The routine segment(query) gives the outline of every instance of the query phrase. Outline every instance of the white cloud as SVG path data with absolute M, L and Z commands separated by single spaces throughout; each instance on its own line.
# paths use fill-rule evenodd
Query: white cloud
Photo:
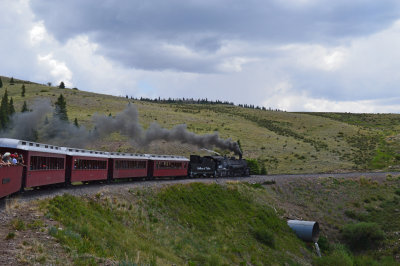
M 160 48 L 166 52 L 166 53 L 171 55 L 173 56 L 187 58 L 196 58 L 196 59 L 201 57 L 200 55 L 191 49 L 184 45 L 180 44 L 180 45 L 168 43 L 163 43 Z
M 283 56 L 286 61 L 285 63 L 289 65 L 294 64 L 299 68 L 309 68 L 318 70 L 329 71 L 334 71 L 340 68 L 343 64 L 348 56 L 348 49 L 342 46 L 334 47 L 327 47 L 322 45 L 312 44 L 292 44 L 290 45 L 285 45 L 276 49 L 283 52 Z
M 377 100 L 363 100 L 343 101 L 333 100 L 322 98 L 316 98 L 309 95 L 305 92 L 300 92 L 294 91 L 291 84 L 287 82 L 281 82 L 274 87 L 271 94 L 263 103 L 264 106 L 277 108 L 283 110 L 317 112 L 341 112 L 364 113 L 398 113 L 400 110 L 400 105 L 391 99 Z
M 216 68 L 219 70 L 223 72 L 241 72 L 242 70 L 242 65 L 252 61 L 254 61 L 257 59 L 253 59 L 241 57 L 232 57 L 234 58 L 230 58 L 224 59 L 224 61 Z
M 29 33 L 30 35 L 30 40 L 32 45 L 36 45 L 43 41 L 45 38 L 47 34 L 43 21 L 41 21 L 35 24 Z
M 62 81 L 64 82 L 66 86 L 72 86 L 72 73 L 70 69 L 67 66 L 65 62 L 61 62 L 55 59 L 54 58 L 52 53 L 43 56 L 39 55 L 38 54 L 38 58 L 39 64 L 48 70 L 53 78 L 56 82 L 56 84 L 58 84 Z
M 129 91 L 134 92 L 136 89 L 136 71 L 132 69 L 127 69 L 97 53 L 98 48 L 98 44 L 91 42 L 88 36 L 80 35 L 68 41 L 65 45 L 60 48 L 59 55 L 61 57 L 68 61 L 72 69 L 74 69 L 74 75 L 73 80 L 74 84 L 82 89 L 97 92 L 116 95 L 123 95 Z

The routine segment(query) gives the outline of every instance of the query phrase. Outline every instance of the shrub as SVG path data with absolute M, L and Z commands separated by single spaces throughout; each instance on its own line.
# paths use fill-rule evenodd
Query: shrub
M 344 226 L 342 234 L 344 239 L 349 246 L 351 248 L 355 250 L 367 249 L 372 247 L 376 245 L 385 238 L 385 234 L 381 229 L 378 224 L 374 223 L 364 222 L 353 224 L 349 224 Z
M 346 216 L 352 219 L 358 220 L 361 221 L 366 221 L 368 219 L 367 214 L 354 211 L 355 210 L 346 210 L 344 213 Z
M 6 237 L 5 239 L 8 240 L 13 239 L 15 236 L 15 232 L 9 232 Z
M 275 247 L 275 239 L 273 234 L 265 228 L 255 228 L 257 229 L 253 229 L 253 236 L 261 243 L 273 248 Z
M 322 252 L 325 253 L 329 253 L 332 249 L 331 245 L 328 240 L 325 236 L 320 236 L 318 242 L 319 247 Z
M 342 246 L 337 246 L 334 251 L 330 254 L 329 255 L 318 258 L 315 259 L 313 265 L 330 266 L 336 266 L 338 265 L 343 266 L 347 266 L 347 265 L 351 266 L 353 265 L 353 261 L 351 257 L 344 247 Z
M 25 230 L 26 226 L 25 228 L 25 224 L 22 220 L 18 219 L 16 219 L 12 221 L 12 226 L 15 230 L 22 231 L 20 230 Z
M 250 169 L 250 174 L 255 175 L 261 174 L 260 173 L 260 167 L 258 161 L 254 159 L 246 159 L 248 166 Z
M 262 175 L 267 175 L 267 170 L 264 164 L 263 164 L 261 168 L 260 173 Z
M 28 228 L 33 229 L 38 229 L 44 226 L 44 225 L 43 221 L 39 220 L 34 220 L 33 222 L 27 225 Z

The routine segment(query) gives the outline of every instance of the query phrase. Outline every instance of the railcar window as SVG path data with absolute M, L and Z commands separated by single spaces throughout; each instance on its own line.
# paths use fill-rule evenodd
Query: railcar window
M 30 159 L 30 170 L 60 170 L 64 169 L 64 158 L 47 157 L 39 156 L 31 156 Z
M 106 161 L 92 160 L 79 159 L 75 159 L 74 162 L 74 169 L 80 170 L 97 169 L 106 169 L 107 167 L 107 163 Z
M 117 169 L 145 169 L 146 167 L 146 161 L 142 161 L 126 160 L 117 160 L 115 163 L 116 170 Z
M 159 169 L 181 169 L 182 167 L 182 162 L 174 162 L 166 161 L 156 162 L 156 168 Z

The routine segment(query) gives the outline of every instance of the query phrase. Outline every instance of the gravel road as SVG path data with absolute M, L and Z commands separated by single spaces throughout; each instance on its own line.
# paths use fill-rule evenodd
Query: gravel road
M 242 177 L 218 178 L 199 178 L 187 179 L 165 180 L 137 181 L 103 184 L 99 183 L 56 188 L 57 187 L 44 188 L 33 190 L 28 190 L 22 193 L 12 196 L 21 201 L 28 201 L 47 198 L 68 193 L 77 196 L 88 196 L 105 191 L 121 193 L 130 189 L 135 188 L 160 187 L 176 184 L 185 184 L 194 182 L 211 183 L 224 183 L 232 181 L 241 181 L 253 183 L 262 183 L 266 181 L 274 180 L 278 184 L 282 182 L 288 181 L 288 179 L 311 179 L 321 177 L 350 178 L 354 178 L 362 176 L 369 178 L 382 178 L 388 175 L 396 176 L 400 175 L 400 172 L 353 172 L 349 173 L 307 174 L 294 174 L 288 175 L 284 174 L 278 175 L 273 175 Z M 0 213 L 4 206 L 4 199 L 0 201 Z

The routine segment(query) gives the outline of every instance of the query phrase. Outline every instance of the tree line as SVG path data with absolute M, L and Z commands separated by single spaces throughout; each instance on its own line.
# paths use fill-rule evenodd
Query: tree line
M 253 105 L 244 104 L 240 104 L 236 105 L 233 102 L 217 100 L 213 101 L 214 100 L 209 100 L 206 98 L 202 99 L 186 98 L 169 98 L 167 99 L 159 97 L 154 99 L 150 98 L 143 97 L 137 98 L 130 96 L 126 95 L 127 100 L 128 99 L 147 102 L 155 103 L 178 104 L 197 104 L 218 105 L 222 105 L 237 106 L 242 108 L 253 109 L 268 111 L 286 112 L 284 110 L 276 109 L 274 109 L 270 107 L 267 109 L 266 107 Z

